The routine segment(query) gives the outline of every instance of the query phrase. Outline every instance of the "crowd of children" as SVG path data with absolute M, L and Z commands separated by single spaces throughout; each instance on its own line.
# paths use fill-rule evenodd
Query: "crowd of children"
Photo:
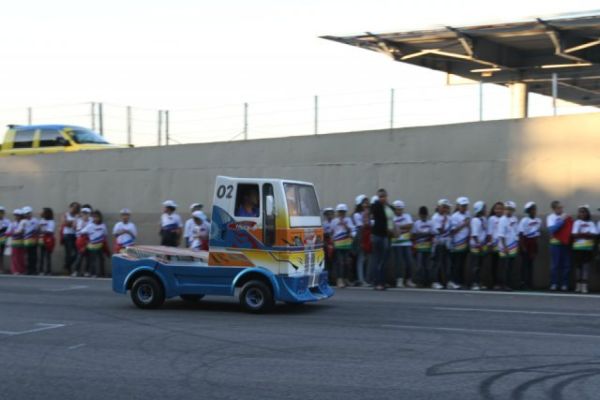
M 388 233 L 389 248 L 383 247 L 384 255 L 377 255 L 378 260 L 382 257 L 391 261 L 396 287 L 430 287 L 434 289 L 490 289 L 497 290 L 532 289 L 535 263 L 542 231 L 542 221 L 537 215 L 538 207 L 533 201 L 523 206 L 524 217 L 516 218 L 517 205 L 512 201 L 494 203 L 490 210 L 483 201 L 476 201 L 469 212 L 470 200 L 460 196 L 453 205 L 448 199 L 439 199 L 431 217 L 427 206 L 420 206 L 416 220 L 406 211 L 404 202 L 397 200 L 385 206 L 389 224 Z M 368 262 L 372 248 L 370 231 L 375 222 L 370 211 L 379 200 L 377 195 L 369 200 L 364 194 L 355 198 L 356 207 L 353 214 L 349 214 L 347 205 L 342 203 L 335 208 L 324 208 L 323 213 L 325 234 L 326 262 L 330 270 L 335 274 L 334 281 L 338 287 L 371 285 L 381 288 L 375 281 L 376 268 Z M 600 233 L 600 221 L 597 225 L 591 218 L 590 206 L 586 205 L 579 206 L 576 220 L 565 214 L 561 202 L 554 201 L 545 223 L 550 237 L 551 271 L 551 290 L 568 291 L 571 265 L 575 268 L 575 291 L 588 294 L 588 281 L 597 239 Z M 487 287 L 482 282 L 482 272 L 491 279 Z M 520 274 L 516 277 L 518 257 L 520 261 Z
M 88 204 L 80 205 L 77 201 L 69 204 L 69 209 L 60 219 L 58 227 L 55 221 L 53 210 L 49 208 L 43 208 L 38 218 L 34 217 L 33 209 L 28 206 L 13 211 L 13 220 L 7 218 L 5 208 L 0 206 L 0 273 L 8 272 L 18 275 L 48 275 L 52 274 L 52 258 L 57 236 L 65 251 L 64 271 L 72 276 L 100 277 L 105 276 L 105 259 L 113 252 L 118 252 L 122 249 L 135 244 L 138 233 L 136 225 L 131 221 L 131 211 L 125 208 L 120 211 L 120 219 L 112 229 L 113 243 L 109 245 L 109 232 L 103 220 L 103 213 Z M 164 210 L 160 220 L 160 229 L 161 245 L 178 246 L 183 236 L 185 247 L 195 250 L 208 250 L 208 236 L 210 229 L 210 224 L 199 203 L 191 204 L 191 218 L 185 222 L 185 230 L 179 215 L 175 213 L 177 206 L 171 199 L 163 203 Z M 10 255 L 10 266 L 4 266 L 5 254 Z

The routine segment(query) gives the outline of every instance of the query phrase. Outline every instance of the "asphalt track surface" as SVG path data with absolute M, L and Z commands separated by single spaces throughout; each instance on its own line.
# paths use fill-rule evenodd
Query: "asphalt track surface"
M 232 300 L 209 296 L 196 305 L 170 299 L 161 310 L 145 311 L 134 308 L 128 297 L 112 293 L 109 280 L 1 276 L 0 287 L 0 399 L 437 399 L 600 399 L 600 297 L 595 296 L 414 290 L 373 291 L 366 289 L 340 289 L 331 300 L 299 307 L 279 306 L 271 315 L 246 315 Z

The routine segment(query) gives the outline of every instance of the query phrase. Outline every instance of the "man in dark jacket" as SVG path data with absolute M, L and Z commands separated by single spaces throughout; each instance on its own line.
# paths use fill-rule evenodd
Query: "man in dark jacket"
M 375 290 L 385 290 L 385 268 L 389 253 L 390 244 L 389 240 L 390 236 L 393 231 L 393 211 L 387 201 L 387 193 L 385 189 L 379 189 L 377 192 L 377 199 L 371 206 L 371 216 L 373 220 L 372 235 L 372 265 L 375 284 Z

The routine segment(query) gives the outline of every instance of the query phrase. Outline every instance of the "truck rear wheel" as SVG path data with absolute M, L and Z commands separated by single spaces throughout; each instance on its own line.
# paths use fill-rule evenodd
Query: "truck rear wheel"
M 242 288 L 240 294 L 240 304 L 246 311 L 254 313 L 262 313 L 270 311 L 274 306 L 275 303 L 271 289 L 264 283 L 258 280 L 253 280 L 246 283 Z
M 134 304 L 138 307 L 144 309 L 152 309 L 159 308 L 164 303 L 165 299 L 164 289 L 158 279 L 152 276 L 143 276 L 136 279 L 133 284 L 131 290 L 131 297 Z

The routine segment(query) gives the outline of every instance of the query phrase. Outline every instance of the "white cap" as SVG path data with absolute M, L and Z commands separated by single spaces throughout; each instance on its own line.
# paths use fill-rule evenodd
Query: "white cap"
M 23 215 L 22 209 L 14 209 L 13 212 L 14 215 Z
M 482 212 L 485 207 L 485 203 L 482 201 L 478 201 L 474 203 L 473 210 L 476 213 Z
M 193 211 L 192 215 L 195 219 L 196 218 L 203 220 L 206 220 L 206 216 L 205 213 L 199 210 L 194 212 Z
M 348 206 L 346 204 L 342 203 L 341 203 L 336 206 L 336 211 L 348 211 Z
M 378 202 L 379 198 L 377 195 L 375 195 L 371 197 L 371 204 L 373 204 L 377 202 Z
M 536 205 L 536 203 L 532 201 L 530 201 L 526 203 L 524 207 L 524 211 L 526 211 L 532 207 Z
M 366 198 L 367 200 L 367 196 L 363 194 L 359 194 L 361 195 L 356 196 L 355 200 L 355 204 L 358 205 L 362 203 Z
M 123 215 L 130 215 L 131 213 L 130 209 L 126 208 L 124 208 L 120 210 L 120 214 Z
M 21 210 L 23 214 L 25 214 L 32 213 L 33 211 L 32 207 L 28 206 L 26 206 L 21 209 Z
M 165 207 L 177 208 L 177 204 L 172 200 L 167 200 L 165 201 L 161 204 Z
M 0 207 L 0 211 L 5 211 L 5 207 L 1 206 Z
M 86 208 L 82 208 L 81 211 L 83 213 L 90 213 L 93 211 L 89 208 L 85 207 Z
M 192 203 L 189 208 L 191 209 L 189 210 L 192 210 L 197 207 L 201 206 L 201 204 L 199 203 Z
M 324 208 L 322 212 L 324 213 L 329 212 L 334 212 L 334 208 L 330 207 L 325 207 L 327 208 Z
M 458 197 L 456 200 L 456 204 L 458 205 L 465 206 L 470 204 L 469 199 L 466 197 Z
M 588 211 L 590 210 L 590 206 L 586 204 L 582 205 L 581 205 L 577 208 L 584 208 L 588 210 Z
M 450 201 L 449 200 L 444 198 L 445 199 L 442 199 L 438 200 L 437 205 L 440 206 L 446 206 L 450 207 L 452 205 Z
M 512 210 L 516 209 L 516 206 L 515 202 L 509 200 L 504 203 L 504 207 L 507 208 L 514 209 Z
M 405 207 L 405 203 L 401 200 L 397 200 L 393 202 L 393 206 L 396 208 L 404 209 Z

